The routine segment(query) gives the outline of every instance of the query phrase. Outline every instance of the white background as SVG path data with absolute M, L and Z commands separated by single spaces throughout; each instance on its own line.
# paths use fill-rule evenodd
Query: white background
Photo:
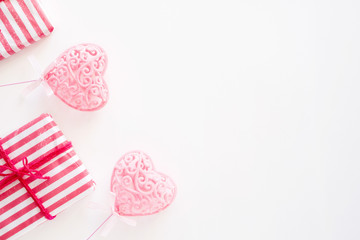
M 74 146 L 97 183 L 97 190 L 90 196 L 59 215 L 54 221 L 46 222 L 20 239 L 84 240 L 111 211 L 88 209 L 89 202 L 96 202 L 108 210 L 110 174 L 117 159 L 126 152 L 137 149 L 145 151 L 152 157 L 157 169 L 171 176 L 178 184 L 178 196 L 172 205 L 161 214 L 138 218 L 138 226 L 134 228 L 119 221 L 106 239 L 115 240 L 155 240 L 240 239 L 249 240 L 360 239 L 360 164 L 359 160 L 360 128 L 360 2 L 356 0 L 232 0 L 217 1 L 207 0 L 100 1 L 96 0 L 47 0 L 42 2 L 56 28 L 51 36 L 0 63 L 0 84 L 34 79 L 33 70 L 26 57 L 34 55 L 43 69 L 65 49 L 78 43 L 91 42 L 101 45 L 108 52 L 109 64 L 106 78 L 112 95 L 106 107 L 98 112 L 84 113 L 71 109 L 54 97 L 48 97 L 38 89 L 23 99 L 22 94 L 26 86 L 15 86 L 0 89 L 1 135 L 45 112 L 50 113 Z M 105 239 L 97 235 L 93 239 Z

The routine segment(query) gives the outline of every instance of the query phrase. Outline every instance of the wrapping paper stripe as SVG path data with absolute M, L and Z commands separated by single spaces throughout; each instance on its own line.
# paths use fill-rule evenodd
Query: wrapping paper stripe
M 0 60 L 8 57 L 23 49 L 33 43 L 51 34 L 54 29 L 45 13 L 37 0 L 0 0 Z
M 73 149 L 73 147 L 53 158 L 41 166 L 36 166 L 36 169 L 42 174 L 51 178 L 49 180 L 37 179 L 28 176 L 24 177 L 26 181 L 53 216 L 67 208 L 72 204 L 92 192 L 94 187 L 94 183 L 85 167 Z M 50 115 L 44 114 L 0 140 L 0 143 L 12 161 L 16 162 L 16 168 L 22 168 L 21 158 L 27 157 L 30 163 L 43 155 L 46 155 L 55 151 L 68 142 Z M 1 186 L 0 193 L 0 239 L 14 239 L 24 234 L 43 222 L 47 221 L 18 179 L 14 178 Z M 0 165 L 6 164 L 4 159 L 0 159 Z M 0 181 L 5 177 L 0 176 Z

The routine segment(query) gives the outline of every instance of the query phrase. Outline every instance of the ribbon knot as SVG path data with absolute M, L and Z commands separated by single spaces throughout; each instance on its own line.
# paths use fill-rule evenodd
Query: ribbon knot
M 36 160 L 34 160 L 30 164 L 26 156 L 22 160 L 23 168 L 16 168 L 15 164 L 11 160 L 3 148 L 0 143 L 0 158 L 3 158 L 6 164 L 0 166 L 0 176 L 3 176 L 4 178 L 0 180 L 0 190 L 5 186 L 4 184 L 14 179 L 18 179 L 23 186 L 27 191 L 38 207 L 45 217 L 49 220 L 55 219 L 55 216 L 52 216 L 48 210 L 44 206 L 42 202 L 36 195 L 33 189 L 31 189 L 28 183 L 24 178 L 24 176 L 28 176 L 31 178 L 47 180 L 51 178 L 45 176 L 35 169 L 38 166 L 50 160 L 56 156 L 72 148 L 71 142 L 67 142 L 52 152 L 47 155 L 42 156 Z M 7 170 L 11 173 L 2 173 Z
M 38 171 L 34 169 L 33 170 L 29 164 L 27 157 L 26 157 L 22 159 L 23 167 L 22 169 L 17 169 L 16 167 L 0 166 L 0 170 L 8 170 L 12 172 L 13 173 L 0 173 L 0 176 L 10 176 L 15 175 L 18 177 L 22 177 L 27 176 L 32 177 L 38 179 L 43 179 L 47 180 L 50 178 L 45 176 Z

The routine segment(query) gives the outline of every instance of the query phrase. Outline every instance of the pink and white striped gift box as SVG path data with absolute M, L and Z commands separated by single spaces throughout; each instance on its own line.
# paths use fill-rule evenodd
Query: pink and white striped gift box
M 4 138 L 0 139 L 0 144 L 3 152 L 16 168 L 20 169 L 24 167 L 24 163 L 22 159 L 26 158 L 29 164 L 35 163 L 40 159 L 46 158 L 46 161 L 33 166 L 39 174 L 48 177 L 47 180 L 25 175 L 21 177 L 27 184 L 42 204 L 51 215 L 55 216 L 75 202 L 84 197 L 94 190 L 94 183 L 88 172 L 73 149 L 70 142 L 65 137 L 50 115 L 44 114 L 10 134 Z M 16 176 L 12 179 L 7 176 L 0 176 L 0 232 L 0 239 L 14 239 L 22 235 L 47 220 L 43 213 L 20 181 L 20 176 Z M 0 166 L 9 166 L 2 157 L 0 160 Z M 11 170 L 5 170 L 1 168 L 0 173 L 5 174 L 11 174 Z M 1 181 L 11 179 L 11 181 Z M 70 146 L 65 149 L 64 146 Z M 64 149 L 59 153 L 60 149 Z
M 0 60 L 8 57 L 12 55 L 33 43 L 49 35 L 53 31 L 53 27 L 44 12 L 38 0 L 0 0 Z

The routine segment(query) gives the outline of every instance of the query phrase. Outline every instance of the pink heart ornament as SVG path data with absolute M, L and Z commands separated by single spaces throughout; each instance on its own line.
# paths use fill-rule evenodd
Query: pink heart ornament
M 143 216 L 157 213 L 168 207 L 173 201 L 176 195 L 176 187 L 171 178 L 159 172 L 155 171 L 151 158 L 141 151 L 134 151 L 123 155 L 116 164 L 112 175 L 111 184 L 111 191 L 115 196 L 114 211 L 120 215 L 125 216 Z
M 94 44 L 80 44 L 70 48 L 60 55 L 47 69 L 41 78 L 49 85 L 54 94 L 58 97 L 65 103 L 71 107 L 81 111 L 94 111 L 100 109 L 107 103 L 109 96 L 109 91 L 103 76 L 106 70 L 108 60 L 106 54 L 102 48 Z

